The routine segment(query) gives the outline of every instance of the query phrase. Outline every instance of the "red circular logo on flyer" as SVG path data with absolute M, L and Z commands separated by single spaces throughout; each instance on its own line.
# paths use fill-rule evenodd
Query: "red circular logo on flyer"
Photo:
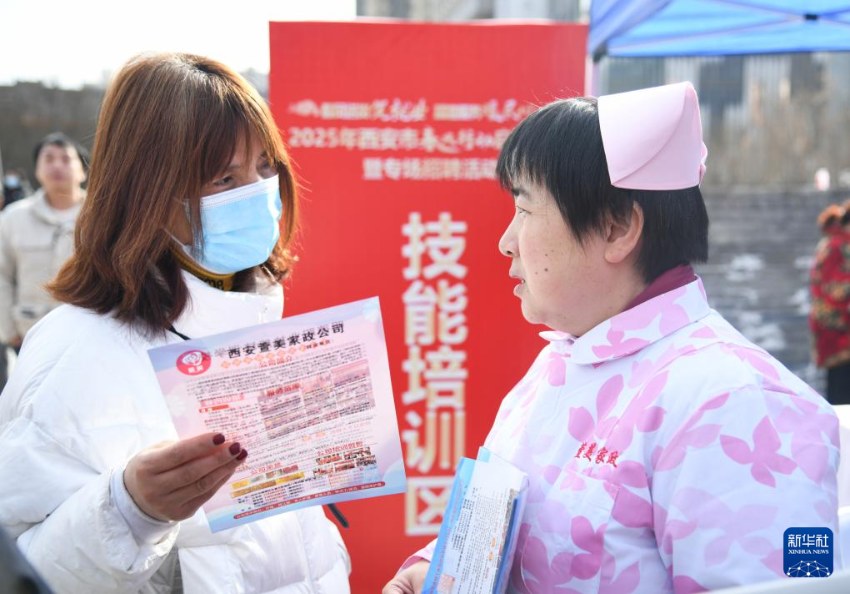
M 200 350 L 192 350 L 180 355 L 177 360 L 177 368 L 183 374 L 192 376 L 201 374 L 207 370 L 211 364 L 211 358 L 208 353 Z

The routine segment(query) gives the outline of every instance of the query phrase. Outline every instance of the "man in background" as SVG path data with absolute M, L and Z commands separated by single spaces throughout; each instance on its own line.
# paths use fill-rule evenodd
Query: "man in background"
M 35 176 L 41 187 L 33 194 L 8 206 L 0 214 L 0 343 L 18 352 L 27 331 L 57 304 L 45 290 L 45 284 L 51 280 L 73 251 L 74 227 L 85 193 L 81 185 L 85 182 L 88 156 L 80 144 L 61 133 L 52 133 L 40 141 L 34 149 Z M 2 347 L 0 355 L 4 360 L 0 365 L 0 382 L 5 386 L 7 349 Z

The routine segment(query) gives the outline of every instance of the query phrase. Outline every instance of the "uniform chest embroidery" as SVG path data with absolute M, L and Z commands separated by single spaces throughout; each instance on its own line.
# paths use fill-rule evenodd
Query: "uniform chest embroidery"
M 596 464 L 608 464 L 617 467 L 617 460 L 619 456 L 619 451 L 609 451 L 603 444 L 600 448 L 596 442 L 583 442 L 578 449 L 574 457 L 579 459 L 583 458 Z

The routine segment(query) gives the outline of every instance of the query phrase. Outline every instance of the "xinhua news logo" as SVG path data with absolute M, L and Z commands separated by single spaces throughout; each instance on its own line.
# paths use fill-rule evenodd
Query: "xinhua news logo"
M 784 534 L 784 569 L 786 576 L 797 578 L 808 578 L 829 577 L 833 572 L 833 559 L 834 541 L 831 529 L 824 527 L 811 528 L 793 527 L 787 529 Z

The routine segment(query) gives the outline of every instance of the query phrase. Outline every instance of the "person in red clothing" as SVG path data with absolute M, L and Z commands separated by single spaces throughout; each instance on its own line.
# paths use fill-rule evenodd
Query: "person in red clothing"
M 809 315 L 809 323 L 814 339 L 814 355 L 817 366 L 826 369 L 827 375 L 826 397 L 831 404 L 850 404 L 850 208 L 833 204 L 827 207 L 818 217 L 818 223 L 824 236 L 818 245 L 810 275 L 811 308 Z

